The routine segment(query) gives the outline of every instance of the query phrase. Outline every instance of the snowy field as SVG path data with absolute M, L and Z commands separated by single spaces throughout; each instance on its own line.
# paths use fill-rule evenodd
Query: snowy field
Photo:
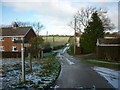
M 14 65 L 21 62 L 21 59 L 19 58 L 0 58 L 0 89 L 5 86 L 6 86 L 7 83 L 4 83 L 6 82 L 5 78 L 6 75 L 5 75 L 3 67 L 6 66 Z M 9 82 L 11 82 L 9 78 L 8 80 L 7 77 L 6 78 L 8 81 Z M 16 70 L 16 72 L 13 71 L 13 72 L 18 74 L 19 75 Z M 13 79 L 13 81 L 16 80 L 17 82 L 17 79 Z M 2 82 L 4 81 L 5 79 L 5 82 Z M 7 68 L 9 68 L 8 66 Z M 8 73 L 10 73 L 9 71 Z M 14 78 L 16 78 L 15 76 Z M 11 78 L 12 80 L 12 77 Z M 19 77 L 18 76 L 18 78 L 19 78 Z
M 93 69 L 103 77 L 115 88 L 119 88 L 118 90 L 120 90 L 120 85 L 119 86 L 120 82 L 120 71 L 118 71 L 106 68 L 102 67 L 98 67 L 96 65 Z
M 27 62 L 25 63 L 26 69 L 26 80 L 27 82 L 25 84 L 21 82 L 21 59 L 2 59 L 5 61 L 2 61 L 3 66 L 2 67 L 0 79 L 2 80 L 2 85 L 1 85 L 3 89 L 16 88 L 16 87 L 19 88 L 23 88 L 21 87 L 28 88 L 45 88 L 57 77 L 59 69 L 59 66 L 56 60 L 54 60 L 51 56 L 50 58 L 46 58 L 43 60 L 38 61 L 40 62 L 36 61 L 32 62 L 32 70 L 34 71 L 30 72 L 29 63 Z M 57 68 L 54 68 L 55 67 Z

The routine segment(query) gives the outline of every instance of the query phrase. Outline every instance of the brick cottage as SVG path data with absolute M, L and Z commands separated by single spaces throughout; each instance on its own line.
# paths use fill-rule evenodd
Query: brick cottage
M 21 55 L 21 50 L 22 44 L 20 43 L 14 43 L 15 40 L 22 40 L 23 38 L 28 41 L 32 38 L 36 37 L 36 35 L 33 29 L 31 28 L 33 27 L 27 27 L 29 26 L 25 27 L 19 27 L 17 23 L 15 21 L 12 26 L 13 27 L 6 27 L 0 28 L 0 33 L 1 31 L 0 38 L 0 53 L 2 53 L 2 57 L 5 58 L 3 57 L 8 58 L 17 58 L 19 57 L 20 59 Z M 25 45 L 25 48 L 28 47 L 29 44 L 27 42 Z

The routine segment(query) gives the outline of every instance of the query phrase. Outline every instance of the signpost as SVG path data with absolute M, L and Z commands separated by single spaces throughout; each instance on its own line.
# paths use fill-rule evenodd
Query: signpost
M 22 40 L 14 40 L 14 43 L 21 43 L 22 45 L 21 53 L 22 65 L 22 82 L 25 82 L 25 63 L 24 50 L 25 52 L 24 47 L 24 43 L 28 43 L 26 42 L 28 41 L 24 40 L 24 36 Z

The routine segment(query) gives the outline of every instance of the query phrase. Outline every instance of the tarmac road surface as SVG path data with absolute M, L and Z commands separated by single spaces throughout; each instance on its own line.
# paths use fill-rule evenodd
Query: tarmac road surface
M 56 82 L 55 81 L 54 89 L 57 88 L 74 88 L 78 89 L 89 88 L 93 88 L 93 89 L 94 90 L 94 88 L 100 88 L 100 89 L 105 88 L 109 90 L 110 89 L 114 89 L 107 81 L 91 68 L 94 67 L 90 64 L 86 63 L 82 61 L 80 61 L 84 58 L 79 58 L 68 55 L 65 51 L 64 53 L 58 53 L 57 57 L 61 65 L 61 71 L 59 76 Z

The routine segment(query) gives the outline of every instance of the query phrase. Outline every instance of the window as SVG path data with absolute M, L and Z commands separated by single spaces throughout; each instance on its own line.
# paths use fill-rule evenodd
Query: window
M 4 46 L 0 46 L 0 51 L 4 51 Z
M 18 51 L 18 47 L 16 46 L 12 46 L 12 51 Z
M 12 40 L 13 41 L 18 40 L 18 38 L 17 37 L 13 37 Z
M 4 38 L 2 37 L 0 37 L 0 41 L 4 41 Z

